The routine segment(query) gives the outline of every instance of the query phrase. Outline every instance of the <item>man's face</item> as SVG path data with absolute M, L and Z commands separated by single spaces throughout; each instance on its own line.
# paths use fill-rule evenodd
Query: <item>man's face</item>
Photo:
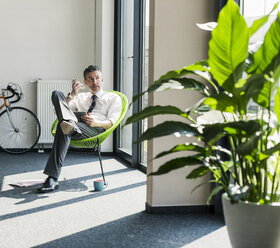
M 102 75 L 100 71 L 94 71 L 87 74 L 84 81 L 85 85 L 89 88 L 92 93 L 95 94 L 99 91 L 103 82 L 103 80 Z

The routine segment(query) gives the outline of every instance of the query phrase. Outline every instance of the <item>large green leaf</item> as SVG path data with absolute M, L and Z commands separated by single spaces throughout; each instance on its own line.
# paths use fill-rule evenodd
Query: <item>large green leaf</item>
M 211 107 L 211 109 L 217 110 L 225 112 L 236 113 L 238 109 L 238 105 L 236 104 L 235 99 L 226 94 L 222 92 L 218 94 L 214 94 L 204 100 L 204 104 L 205 104 Z
M 159 86 L 156 84 L 162 84 L 167 82 L 172 78 L 179 78 L 189 74 L 194 74 L 194 72 L 190 70 L 187 69 L 187 67 L 183 67 L 183 68 L 179 70 L 175 70 L 169 71 L 165 74 L 163 75 L 157 80 L 146 90 L 137 95 L 134 96 L 132 102 L 136 101 L 139 97 L 148 92 L 151 92 L 157 89 L 160 85 Z
M 221 133 L 225 135 L 226 134 L 224 130 L 224 124 L 220 123 L 216 123 L 214 124 L 210 124 L 205 126 L 203 130 L 203 135 L 204 139 L 203 140 L 208 143 L 209 142 Z
M 209 64 L 208 66 L 208 61 L 204 60 L 203 61 L 199 61 L 194 64 L 187 66 L 187 69 L 193 71 L 199 70 L 200 71 L 210 71 Z
M 210 171 L 209 167 L 203 166 L 201 166 L 197 168 L 192 171 L 188 175 L 186 178 L 189 179 L 195 179 L 199 177 L 201 177 L 208 173 Z
M 152 92 L 156 90 L 164 84 L 172 80 L 178 79 L 183 77 L 187 75 L 196 75 L 206 80 L 212 85 L 216 92 L 218 92 L 218 90 L 216 86 L 211 79 L 211 75 L 209 71 L 209 68 L 208 61 L 199 61 L 194 64 L 182 68 L 178 70 L 172 70 L 163 75 L 151 85 L 148 89 L 133 97 L 132 102 L 136 101 L 139 97 L 148 92 Z M 204 89 L 207 86 L 203 85 Z M 201 83 L 195 80 L 195 81 L 201 84 Z M 195 87 L 199 89 L 201 87 Z
M 208 143 L 209 142 L 217 136 L 221 134 L 228 134 L 233 136 L 246 137 L 250 137 L 260 129 L 260 126 L 257 120 L 251 120 L 249 121 L 240 121 L 225 123 L 217 123 L 213 124 L 205 125 L 203 132 L 204 141 Z
M 167 162 L 161 166 L 159 168 L 157 171 L 150 174 L 148 175 L 160 175 L 165 174 L 173 170 L 181 168 L 186 166 L 190 166 L 202 164 L 204 163 L 199 159 L 198 158 L 189 156 L 190 157 L 182 157 L 171 160 Z
M 212 33 L 212 37 L 209 43 L 209 58 L 208 62 L 211 69 L 211 72 L 215 80 L 222 86 L 225 81 L 232 73 L 239 64 L 247 58 L 248 53 L 249 31 L 248 27 L 244 18 L 240 13 L 238 5 L 236 4 L 234 0 L 228 0 L 227 4 L 221 11 L 218 18 L 218 26 L 214 29 Z
M 262 26 L 269 20 L 269 17 L 272 12 L 278 8 L 278 4 L 280 3 L 276 3 L 271 11 L 271 12 L 264 16 L 254 21 L 252 25 L 249 30 L 249 35 L 251 36 Z
M 137 141 L 138 142 L 144 141 L 145 140 L 149 140 L 158 137 L 160 137 L 168 135 L 175 135 L 173 134 L 185 136 L 186 135 L 200 137 L 201 135 L 197 129 L 189 124 L 181 122 L 173 121 L 166 121 L 154 127 L 150 128 L 147 129 L 140 137 Z
M 260 48 L 254 55 L 254 63 L 249 71 L 249 72 L 256 71 L 256 73 L 260 74 L 266 71 L 266 69 L 271 63 L 274 58 L 279 54 L 280 50 L 280 12 L 279 12 L 276 19 L 271 25 L 265 36 L 264 42 Z
M 242 80 L 246 83 L 240 87 L 241 88 L 236 89 L 235 96 L 235 98 L 239 107 L 239 110 L 241 114 L 245 114 L 247 112 L 248 104 L 251 98 L 252 99 L 253 99 L 262 106 L 268 106 L 270 94 L 265 94 L 266 91 L 265 86 L 266 80 L 263 75 L 255 74 L 252 75 L 249 75 L 249 78 Z M 239 95 L 236 93 L 239 92 Z
M 193 90 L 197 91 L 203 95 L 206 96 L 210 95 L 210 92 L 208 86 L 194 79 L 190 78 L 180 78 L 176 79 L 170 79 L 172 80 L 179 83 L 181 86 L 181 88 L 178 87 L 178 89 L 186 89 Z M 171 87 L 170 89 L 172 89 Z
M 268 109 L 270 108 L 271 90 L 272 85 L 271 82 L 266 80 L 264 83 L 262 88 L 259 94 L 258 95 L 254 95 L 253 98 L 254 102 L 256 102 L 256 103 L 264 108 Z M 258 84 L 260 87 L 262 82 L 259 83 L 261 84 Z
M 233 96 L 239 95 L 240 93 L 238 90 L 239 88 L 237 84 L 238 84 L 240 78 L 242 78 L 242 76 L 247 67 L 247 65 L 246 61 L 242 61 L 234 70 L 227 79 L 224 83 L 223 85 L 223 89 L 233 94 Z
M 189 116 L 184 112 L 178 108 L 174 106 L 169 105 L 167 106 L 163 106 L 158 105 L 154 106 L 151 106 L 147 107 L 140 112 L 134 114 L 128 118 L 125 124 L 126 125 L 137 121 L 142 120 L 148 117 L 157 115 L 170 114 L 178 115 L 189 119 Z
M 242 79 L 243 74 L 246 70 L 248 66 L 247 62 L 245 61 L 244 61 L 238 65 L 224 83 L 223 85 L 223 89 L 224 89 L 232 95 L 231 99 L 232 103 L 232 106 L 230 106 L 230 101 L 227 101 L 229 105 L 229 107 L 227 104 L 227 108 L 231 110 L 235 105 L 235 113 L 237 110 L 241 114 L 245 114 L 247 111 L 247 106 L 250 99 L 250 98 L 251 97 L 246 94 L 247 90 L 245 87 L 246 87 L 247 83 L 245 79 Z
M 194 143 L 187 143 L 185 144 L 180 144 L 175 146 L 171 149 L 170 150 L 159 153 L 155 158 L 156 159 L 172 153 L 182 151 L 190 151 L 197 152 L 201 154 L 204 154 L 205 152 L 205 148 Z
M 152 84 L 146 91 L 147 92 L 160 91 L 175 89 L 181 90 L 182 89 L 186 89 L 198 91 L 200 93 L 206 96 L 210 94 L 209 91 L 208 86 L 192 78 L 179 78 L 173 77 L 175 78 L 169 78 L 167 82 L 165 79 L 156 83 Z
M 244 137 L 249 137 L 251 136 L 260 130 L 260 125 L 258 121 L 259 120 L 250 120 L 248 121 L 239 121 L 226 123 L 224 124 L 224 128 L 228 134 L 233 135 L 237 134 L 241 135 L 240 134 Z
M 250 99 L 259 95 L 264 87 L 264 86 L 266 82 L 264 75 L 255 74 L 251 74 L 246 81 L 246 83 L 241 89 L 241 93 L 245 93 L 243 94 L 246 95 L 246 99 Z
M 236 149 L 236 152 L 243 156 L 253 154 L 253 151 L 258 149 L 258 143 L 261 136 L 259 135 L 254 134 L 253 136 L 249 138 L 244 142 L 239 145 Z

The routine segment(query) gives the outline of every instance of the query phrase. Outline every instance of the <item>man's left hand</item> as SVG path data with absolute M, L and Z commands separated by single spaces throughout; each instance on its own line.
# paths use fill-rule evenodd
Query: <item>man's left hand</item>
M 81 120 L 88 125 L 92 127 L 98 126 L 97 125 L 97 123 L 95 121 L 93 116 L 89 114 L 86 115 L 82 116 L 81 115 Z

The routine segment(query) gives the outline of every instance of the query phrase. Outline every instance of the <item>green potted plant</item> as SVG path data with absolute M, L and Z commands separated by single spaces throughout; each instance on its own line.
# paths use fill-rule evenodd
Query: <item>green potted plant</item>
M 161 175 L 186 166 L 196 166 L 186 178 L 195 179 L 210 173 L 216 185 L 210 193 L 208 201 L 216 194 L 222 190 L 224 191 L 223 202 L 226 222 L 231 242 L 234 247 L 280 247 L 280 211 L 279 195 L 280 173 L 280 137 L 279 133 L 280 111 L 280 89 L 279 85 L 280 67 L 280 15 L 278 11 L 276 19 L 269 28 L 261 45 L 250 45 L 250 37 L 264 24 L 268 21 L 269 15 L 264 16 L 254 22 L 249 28 L 240 12 L 239 7 L 234 0 L 229 0 L 219 15 L 217 25 L 213 30 L 210 42 L 207 61 L 201 61 L 178 70 L 170 71 L 163 75 L 145 91 L 134 97 L 134 100 L 145 93 L 173 89 L 195 90 L 201 93 L 202 99 L 185 111 L 171 105 L 165 106 L 150 106 L 128 118 L 125 125 L 156 115 L 169 114 L 180 116 L 183 121 L 165 121 L 156 126 L 149 128 L 143 133 L 138 142 L 168 135 L 178 134 L 182 136 L 191 136 L 197 138 L 199 144 L 193 143 L 178 144 L 168 151 L 164 151 L 157 155 L 155 159 L 180 151 L 192 151 L 192 155 L 180 157 L 167 161 L 156 171 L 149 176 Z M 217 115 L 215 124 L 207 122 L 207 116 Z M 260 223 L 256 222 L 256 217 L 261 217 Z M 272 10 L 274 11 L 279 7 L 277 3 Z M 227 144 L 220 141 L 226 138 Z M 238 216 L 231 216 L 234 212 Z M 253 224 L 251 227 L 245 224 Z M 202 81 L 196 79 L 200 77 Z

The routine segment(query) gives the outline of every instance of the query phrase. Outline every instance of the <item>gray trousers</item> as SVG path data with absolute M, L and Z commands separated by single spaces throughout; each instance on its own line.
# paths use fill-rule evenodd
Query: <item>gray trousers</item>
M 73 112 L 70 108 L 63 93 L 59 91 L 53 91 L 52 96 L 52 102 L 54 106 L 58 120 L 57 128 L 52 147 L 51 152 L 44 170 L 44 174 L 57 178 L 59 178 L 61 171 L 62 166 L 68 150 L 70 143 L 71 139 L 71 135 L 65 135 L 62 131 L 60 127 L 60 123 L 64 120 L 70 120 L 75 121 L 77 125 L 80 129 L 82 133 L 82 139 L 92 137 L 97 135 L 105 131 L 105 129 L 97 127 L 91 127 L 86 124 L 82 122 L 77 122 L 77 118 Z

